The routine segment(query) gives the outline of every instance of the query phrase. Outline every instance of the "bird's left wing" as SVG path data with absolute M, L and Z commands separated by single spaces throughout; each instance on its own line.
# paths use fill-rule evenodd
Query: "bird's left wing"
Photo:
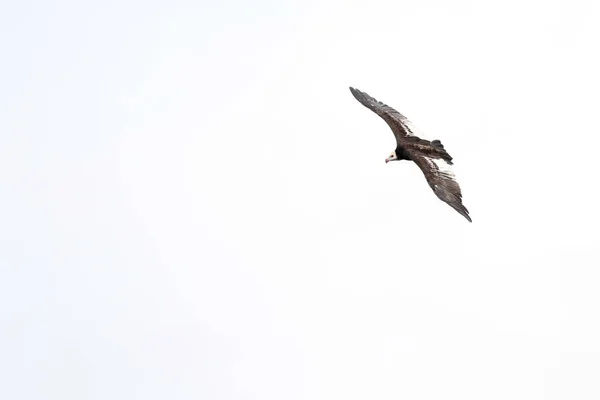
M 353 95 L 358 101 L 381 117 L 391 128 L 396 138 L 398 144 L 401 144 L 402 140 L 407 137 L 418 137 L 423 139 L 425 138 L 421 132 L 402 114 L 393 108 L 377 100 L 366 93 L 354 88 L 350 87 L 350 90 Z
M 405 150 L 422 171 L 429 185 L 439 199 L 445 202 L 453 208 L 470 222 L 472 222 L 467 209 L 462 203 L 462 195 L 460 187 L 453 172 L 451 161 L 445 159 L 434 153 L 424 152 L 413 148 Z

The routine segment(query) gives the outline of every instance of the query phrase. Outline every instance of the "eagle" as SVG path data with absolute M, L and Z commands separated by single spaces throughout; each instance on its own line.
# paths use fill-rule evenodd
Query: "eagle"
M 409 160 L 414 162 L 422 171 L 429 185 L 438 198 L 449 205 L 470 222 L 472 222 L 467 209 L 462 203 L 462 193 L 459 185 L 452 170 L 452 158 L 445 149 L 443 144 L 438 140 L 431 141 L 424 139 L 418 129 L 403 115 L 391 107 L 377 100 L 366 93 L 354 88 L 350 87 L 350 91 L 360 103 L 380 116 L 389 126 L 394 134 L 397 144 L 396 148 L 385 161 L 387 163 L 391 161 Z

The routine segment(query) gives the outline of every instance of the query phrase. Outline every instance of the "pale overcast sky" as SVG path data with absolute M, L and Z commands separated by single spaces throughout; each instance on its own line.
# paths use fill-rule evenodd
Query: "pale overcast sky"
M 579 400 L 600 398 L 600 288 L 598 154 L 600 143 L 600 4 L 596 1 L 452 1 L 430 0 L 378 1 L 38 1 L 3 3 L 0 14 L 0 316 L 0 398 L 9 400 L 154 399 L 258 400 L 329 399 Z M 436 198 L 414 163 L 383 163 L 396 144 L 388 125 L 354 99 L 347 87 L 357 87 L 402 112 L 430 138 L 440 139 L 452 156 L 472 224 Z

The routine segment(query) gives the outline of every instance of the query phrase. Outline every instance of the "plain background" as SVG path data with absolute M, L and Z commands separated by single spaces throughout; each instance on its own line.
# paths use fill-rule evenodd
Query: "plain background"
M 600 399 L 600 279 L 598 190 L 600 6 L 597 1 L 420 1 L 47 1 L 3 2 L 0 14 L 0 325 L 0 396 L 4 399 L 379 399 Z M 404 113 L 430 138 L 441 139 L 455 160 L 455 169 L 473 224 L 436 198 L 414 163 L 383 163 L 396 144 L 386 124 L 352 97 L 347 86 L 355 86 Z

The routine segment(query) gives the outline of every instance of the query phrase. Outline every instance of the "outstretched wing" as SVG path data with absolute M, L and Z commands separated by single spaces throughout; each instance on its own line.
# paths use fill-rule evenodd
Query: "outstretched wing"
M 403 115 L 399 112 L 391 107 L 379 101 L 365 93 L 357 89 L 350 87 L 350 90 L 354 97 L 362 104 L 374 112 L 387 122 L 395 135 L 398 145 L 407 137 L 417 137 L 424 138 L 423 134 Z
M 462 203 L 462 195 L 460 187 L 452 170 L 452 162 L 438 153 L 410 146 L 410 147 L 404 150 L 423 172 L 428 183 L 438 198 L 445 202 L 453 208 L 470 222 L 472 222 L 467 209 Z

